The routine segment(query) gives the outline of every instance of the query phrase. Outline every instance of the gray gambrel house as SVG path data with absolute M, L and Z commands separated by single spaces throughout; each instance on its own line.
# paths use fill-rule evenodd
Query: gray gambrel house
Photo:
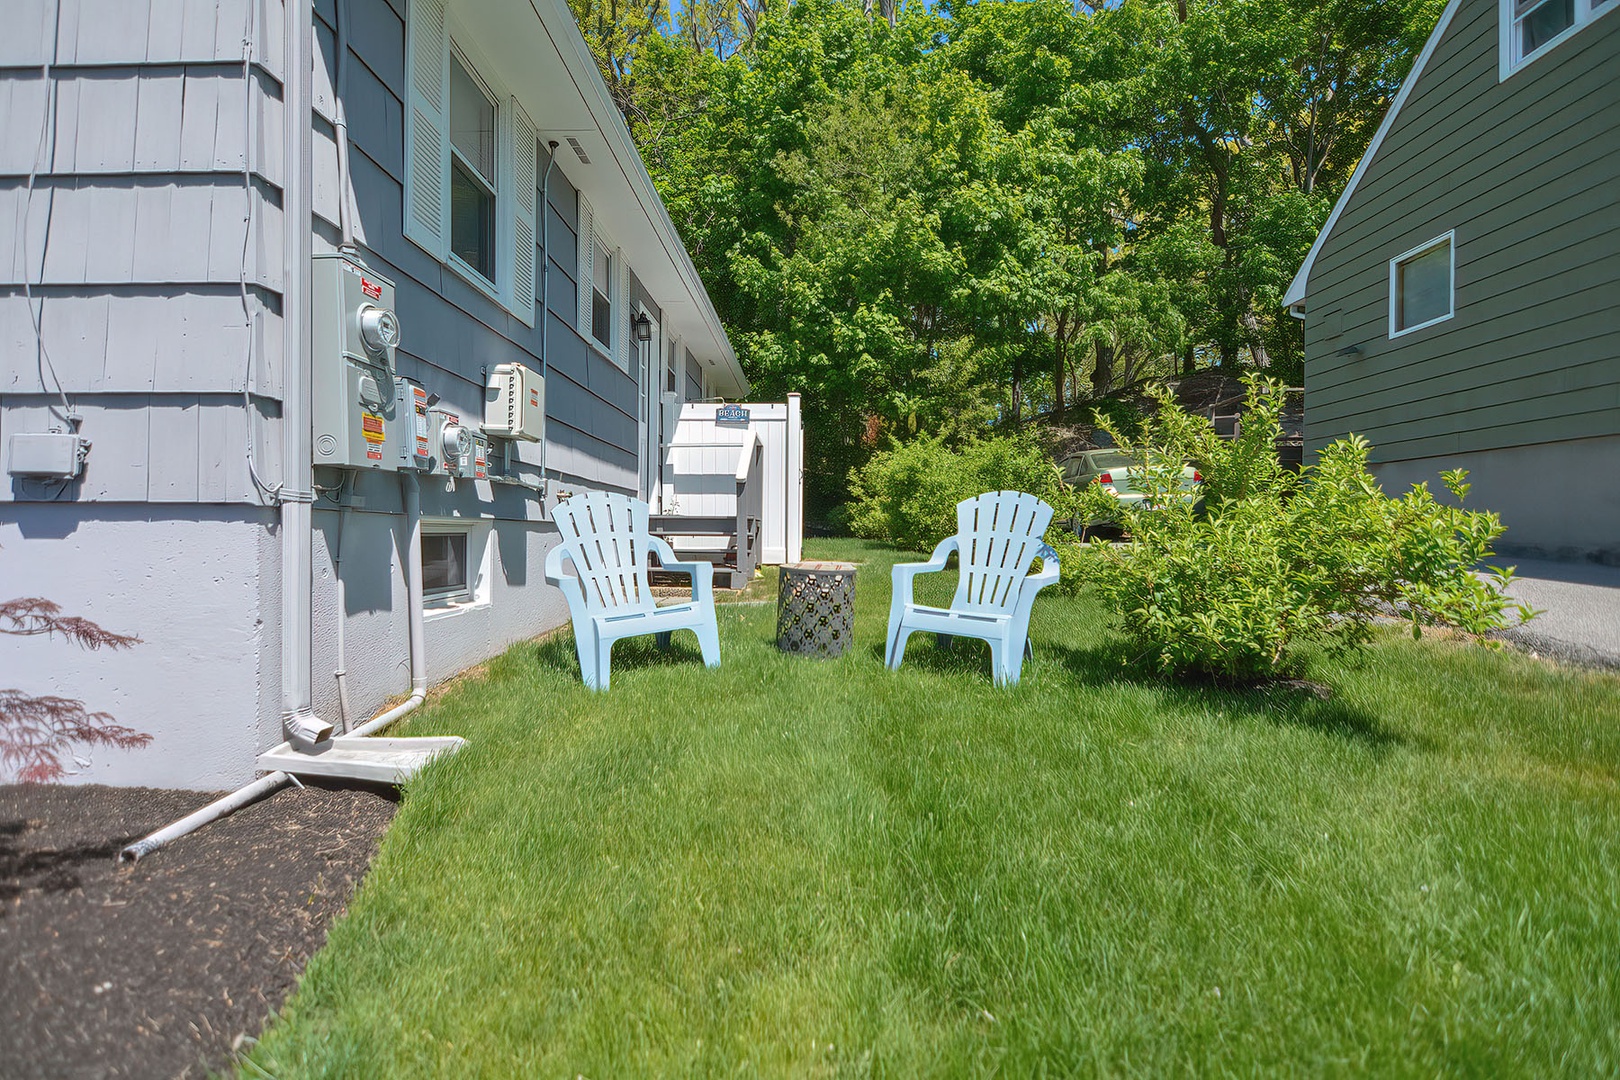
M 1376 471 L 1387 488 L 1426 479 L 1458 465 L 1471 471 L 1473 506 L 1497 510 L 1509 527 L 1503 550 L 1620 561 L 1620 214 L 1620 0 L 1451 0 L 1284 299 L 1305 322 L 1308 451 L 1355 431 L 1373 442 Z
M 0 659 L 0 685 L 74 697 L 155 738 L 148 749 L 89 753 L 75 768 L 80 780 L 218 789 L 248 780 L 279 743 L 365 720 L 386 703 L 566 619 L 562 596 L 542 578 L 554 500 L 587 487 L 647 494 L 658 462 L 660 405 L 747 391 L 730 343 L 562 0 L 8 0 L 0 43 L 0 325 L 0 597 L 41 596 L 143 642 L 128 651 L 90 653 L 44 639 L 11 639 Z

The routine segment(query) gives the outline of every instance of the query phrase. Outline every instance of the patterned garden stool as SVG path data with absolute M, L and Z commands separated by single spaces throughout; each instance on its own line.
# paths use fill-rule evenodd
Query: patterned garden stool
M 839 657 L 848 649 L 853 636 L 854 595 L 857 566 L 851 563 L 817 561 L 784 564 L 781 568 L 778 602 L 777 645 L 784 652 L 821 658 Z

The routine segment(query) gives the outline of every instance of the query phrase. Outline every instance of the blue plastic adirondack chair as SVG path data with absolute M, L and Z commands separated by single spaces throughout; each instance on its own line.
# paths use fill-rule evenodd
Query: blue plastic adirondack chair
M 962 501 L 957 507 L 958 533 L 938 544 L 927 563 L 895 564 L 886 658 L 889 669 L 900 668 L 908 636 L 918 631 L 938 633 L 941 646 L 948 647 L 956 635 L 987 641 L 990 647 L 993 674 L 998 685 L 1017 684 L 1028 648 L 1028 626 L 1035 595 L 1059 579 L 1058 554 L 1041 539 L 1053 516 L 1053 508 L 1033 495 L 1014 491 L 996 491 Z M 913 586 L 917 575 L 943 570 L 953 549 L 959 553 L 960 577 L 949 609 L 921 606 L 913 603 Z M 1042 571 L 1030 576 L 1029 570 L 1036 556 L 1043 560 Z
M 717 623 L 712 594 L 713 566 L 707 562 L 676 562 L 672 548 L 663 539 L 649 535 L 647 503 L 616 493 L 592 492 L 576 495 L 557 504 L 552 513 L 562 541 L 548 553 L 545 564 L 545 579 L 563 590 L 569 606 L 583 681 L 589 689 L 608 690 L 610 682 L 610 653 L 615 640 L 654 633 L 660 646 L 668 647 L 673 630 L 690 629 L 696 633 L 705 664 L 712 668 L 720 665 Z M 690 574 L 692 582 L 691 602 L 658 607 L 648 585 L 648 554 L 658 555 L 662 569 Z M 563 560 L 573 563 L 574 574 L 563 573 Z

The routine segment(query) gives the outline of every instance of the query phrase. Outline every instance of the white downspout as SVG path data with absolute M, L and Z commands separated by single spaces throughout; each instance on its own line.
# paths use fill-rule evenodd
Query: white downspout
M 307 293 L 312 254 L 311 222 L 312 130 L 310 119 L 313 23 L 312 0 L 287 0 L 284 7 L 284 37 L 287 51 L 283 92 L 285 186 L 283 192 L 284 259 L 282 296 L 284 383 L 280 525 L 282 548 L 282 616 L 281 649 L 283 725 L 293 744 L 310 746 L 331 736 L 332 725 L 316 717 L 312 708 L 312 458 L 312 431 L 309 415 L 311 389 L 309 359 L 311 325 Z M 133 861 L 292 782 L 290 774 L 279 771 L 267 774 L 120 851 L 119 861 Z
M 406 557 L 410 670 L 411 674 L 411 694 L 405 702 L 350 731 L 344 738 L 360 738 L 380 730 L 418 707 L 425 699 L 427 684 L 423 606 L 423 569 L 421 553 L 421 514 L 419 482 L 416 473 L 402 470 L 399 474 L 405 515 L 409 526 Z
M 285 185 L 283 195 L 284 259 L 282 308 L 284 352 L 283 467 L 284 501 L 281 508 L 282 556 L 282 717 L 290 743 L 306 750 L 333 735 L 333 725 L 315 715 L 312 704 L 312 566 L 313 524 L 311 392 L 311 322 L 309 288 L 312 254 L 312 135 L 311 116 L 313 20 L 312 0 L 288 0 L 285 6 L 288 59 L 283 93 Z

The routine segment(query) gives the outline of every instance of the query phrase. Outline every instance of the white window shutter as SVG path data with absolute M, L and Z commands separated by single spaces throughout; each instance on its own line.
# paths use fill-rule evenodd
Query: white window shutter
M 510 309 L 519 320 L 530 326 L 535 324 L 536 295 L 537 162 L 538 131 L 513 97 L 509 99 L 510 126 L 512 149 L 508 156 L 512 164 L 511 184 L 513 213 L 512 269 L 508 279 L 511 284 Z
M 578 233 L 576 278 L 578 285 L 578 331 L 588 342 L 592 342 L 592 300 L 593 264 L 595 248 L 592 209 L 582 192 L 578 197 Z
M 622 249 L 615 251 L 614 260 L 616 275 L 612 285 L 617 294 L 613 299 L 613 351 L 615 361 L 620 368 L 628 373 L 631 369 L 631 359 L 630 355 L 632 334 L 630 330 L 631 304 L 629 281 L 629 269 Z
M 450 225 L 449 63 L 449 43 L 444 0 L 409 0 L 406 23 L 408 88 L 405 132 L 404 235 L 441 261 L 447 259 Z

